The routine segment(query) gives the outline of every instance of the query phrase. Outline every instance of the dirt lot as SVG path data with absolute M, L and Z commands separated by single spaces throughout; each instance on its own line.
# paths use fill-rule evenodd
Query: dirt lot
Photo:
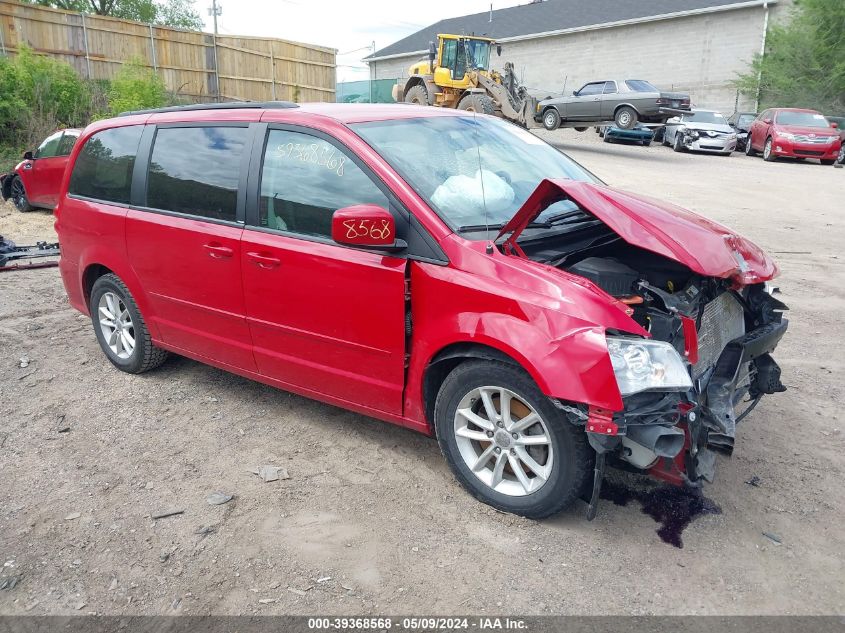
M 842 414 L 845 318 L 842 195 L 845 172 L 813 163 L 766 164 L 758 158 L 680 155 L 658 146 L 647 148 L 599 143 L 596 134 L 564 131 L 546 135 L 610 184 L 678 202 L 747 234 L 779 259 L 781 298 L 792 307 L 790 332 L 777 353 L 789 392 L 766 399 L 740 427 L 733 459 L 721 458 L 716 482 L 705 491 L 724 513 L 697 518 L 683 534 L 683 550 L 662 543 L 654 531 L 658 526 L 633 503 L 623 507 L 604 502 L 594 523 L 585 522 L 583 504 L 551 520 L 534 522 L 498 513 L 474 501 L 456 485 L 433 439 L 266 387 L 184 359 L 174 357 L 158 371 L 134 377 L 115 371 L 100 352 L 87 319 L 68 308 L 57 269 L 0 274 L 0 530 L 1 577 L 20 576 L 14 589 L 0 590 L 0 614 L 204 614 L 439 613 L 594 614 L 833 614 L 845 611 L 845 498 L 842 488 L 845 448 Z M 0 232 L 24 241 L 54 237 L 49 213 L 19 214 L 8 205 L 0 207 Z M 263 484 L 250 470 L 265 463 L 286 467 L 291 479 Z M 206 495 L 219 490 L 236 496 L 228 505 L 208 506 Z M 150 516 L 170 508 L 185 513 L 154 521 Z M 759 476 L 759 488 L 743 483 Z M 777 534 L 781 545 L 761 533 Z

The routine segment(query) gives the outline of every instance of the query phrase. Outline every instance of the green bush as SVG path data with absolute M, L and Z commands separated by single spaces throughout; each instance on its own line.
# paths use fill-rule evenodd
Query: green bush
M 151 70 L 143 66 L 138 61 L 134 61 L 121 67 L 112 81 L 107 93 L 109 111 L 112 116 L 127 111 L 160 107 L 169 103 L 170 98 L 163 80 Z
M 87 83 L 68 65 L 45 56 L 35 55 L 30 48 L 23 46 L 14 58 L 0 58 L 0 145 L 12 146 L 31 145 L 59 127 L 82 125 L 91 118 L 91 98 Z

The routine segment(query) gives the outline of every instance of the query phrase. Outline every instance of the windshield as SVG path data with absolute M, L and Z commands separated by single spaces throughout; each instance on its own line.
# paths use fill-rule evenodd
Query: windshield
M 472 40 L 463 40 L 466 48 L 467 62 L 467 67 L 478 69 L 487 69 L 489 57 L 490 43 L 486 41 Z
M 823 115 L 817 113 L 797 111 L 781 111 L 776 114 L 776 122 L 781 125 L 790 125 L 808 127 L 814 127 L 825 128 L 830 127 L 829 123 Z
M 487 225 L 499 228 L 513 216 L 543 179 L 563 178 L 598 183 L 598 179 L 566 156 L 526 130 L 492 117 L 438 116 L 431 117 L 370 122 L 349 125 L 376 150 L 453 229 L 471 231 Z M 543 221 L 579 208 L 573 202 L 565 200 L 549 206 L 536 220 Z
M 648 82 L 643 80 L 626 80 L 625 83 L 631 91 L 640 92 L 659 92 L 659 90 Z
M 684 115 L 684 122 L 693 122 L 711 124 L 720 124 L 727 125 L 727 122 L 721 113 L 713 112 L 700 111 L 688 115 Z
M 751 114 L 744 114 L 739 116 L 737 123 L 738 126 L 746 126 L 751 124 L 755 119 L 757 115 Z

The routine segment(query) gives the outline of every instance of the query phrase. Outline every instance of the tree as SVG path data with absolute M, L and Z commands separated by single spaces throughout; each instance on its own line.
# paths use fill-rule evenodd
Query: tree
M 203 25 L 200 15 L 194 10 L 192 0 L 33 0 L 37 4 L 67 10 L 108 16 L 167 26 L 196 30 L 201 30 Z
M 735 84 L 743 94 L 755 97 L 759 94 L 760 110 L 770 107 L 802 107 L 815 109 L 830 115 L 845 114 L 845 3 L 840 0 L 795 0 L 792 18 L 786 25 L 776 25 L 769 28 L 764 56 L 756 55 L 750 65 L 748 72 L 739 76 Z

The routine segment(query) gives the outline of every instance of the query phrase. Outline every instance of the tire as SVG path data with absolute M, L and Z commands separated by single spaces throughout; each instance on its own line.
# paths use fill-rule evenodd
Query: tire
M 111 363 L 120 370 L 128 373 L 139 374 L 160 366 L 167 358 L 168 352 L 153 345 L 149 331 L 134 299 L 128 289 L 119 277 L 113 274 L 107 274 L 97 279 L 92 287 L 89 308 L 96 336 L 101 348 Z M 117 332 L 113 348 L 107 340 L 105 330 Z M 113 326 L 107 326 L 104 322 L 117 311 L 120 318 L 111 320 Z M 126 339 L 121 335 L 125 333 L 133 342 L 131 353 L 127 349 Z M 119 327 L 113 327 L 117 320 L 121 322 Z M 126 318 L 124 314 L 128 315 L 128 323 Z
M 750 135 L 749 136 L 746 142 L 745 149 L 745 155 L 751 157 L 755 156 L 757 154 L 756 153 L 752 146 Z
M 574 127 L 575 131 L 581 132 L 585 132 L 586 131 L 590 128 L 587 127 Z
M 561 119 L 558 111 L 553 107 L 547 109 L 543 114 L 543 125 L 545 129 L 551 131 L 557 129 L 560 125 Z
M 36 208 L 31 205 L 26 194 L 25 188 L 22 181 L 19 176 L 15 176 L 12 181 L 10 188 L 11 198 L 15 207 L 21 212 L 28 212 L 32 211 Z
M 471 93 L 463 97 L 458 104 L 458 109 L 462 110 L 491 115 L 495 113 L 495 105 L 493 101 L 489 96 L 475 93 Z
M 820 159 L 820 163 L 823 165 L 828 166 L 833 165 L 836 161 L 836 159 Z
M 764 161 L 769 162 L 773 162 L 777 160 L 777 157 L 773 154 L 772 147 L 773 142 L 771 137 L 768 137 L 766 140 L 764 145 L 763 156 Z
M 652 142 L 651 140 L 644 140 L 643 142 L 642 140 L 642 145 L 646 147 L 650 146 Z
M 469 360 L 456 367 L 447 377 L 437 396 L 434 415 L 437 438 L 442 451 L 456 478 L 475 498 L 497 509 L 534 519 L 547 517 L 571 505 L 581 494 L 588 479 L 592 474 L 593 451 L 589 448 L 584 431 L 570 423 L 541 391 L 527 373 L 517 366 L 497 361 Z M 481 388 L 490 396 L 487 400 L 497 414 L 501 413 L 501 397 L 505 392 L 511 396 L 509 411 L 518 418 L 508 417 L 514 425 L 533 413 L 538 419 L 526 429 L 516 429 L 517 441 L 507 430 L 507 422 L 493 423 L 486 414 L 485 398 L 481 393 Z M 535 444 L 526 448 L 517 444 L 533 435 Z M 472 418 L 496 431 L 484 430 L 473 423 Z M 472 419 L 458 413 L 459 409 L 471 411 Z M 478 456 L 488 454 L 486 462 L 478 462 Z M 475 472 L 469 462 L 482 464 Z M 533 467 L 543 471 L 545 478 L 537 474 Z M 540 435 L 549 441 L 536 443 Z M 499 481 L 494 485 L 497 469 Z
M 425 87 L 420 84 L 413 86 L 406 92 L 404 100 L 406 103 L 410 103 L 427 106 L 430 105 L 428 93 Z
M 636 124 L 638 120 L 637 112 L 629 106 L 623 106 L 616 111 L 614 118 L 616 127 L 623 129 L 632 129 Z
M 838 155 L 837 162 L 841 164 L 845 164 L 845 140 L 843 140 L 840 150 Z
M 673 145 L 673 150 L 676 152 L 684 152 L 686 149 L 683 144 L 683 134 L 680 132 L 676 132 Z

